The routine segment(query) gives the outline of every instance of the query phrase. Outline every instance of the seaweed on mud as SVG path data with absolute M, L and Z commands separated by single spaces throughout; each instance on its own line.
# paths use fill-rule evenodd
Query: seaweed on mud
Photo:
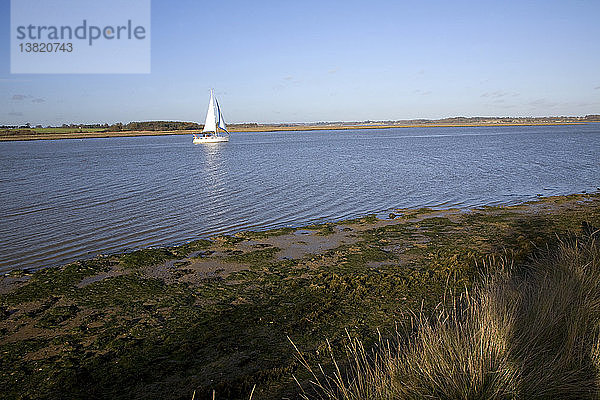
M 172 252 L 165 248 L 151 248 L 147 249 L 137 250 L 122 256 L 119 263 L 125 268 L 132 269 L 138 269 L 159 264 L 171 259 L 177 258 Z
M 37 326 L 44 328 L 54 328 L 76 316 L 79 309 L 78 305 L 71 304 L 73 305 L 58 306 L 51 309 L 42 316 L 38 321 Z
M 76 291 L 76 286 L 83 278 L 95 275 L 106 270 L 111 262 L 103 259 L 95 259 L 82 262 L 77 262 L 69 264 L 63 267 L 52 267 L 41 269 L 32 274 L 31 278 L 23 285 L 4 295 L 0 296 L 0 301 L 10 304 L 17 304 L 34 301 L 46 298 L 50 296 L 56 296 L 65 294 Z
M 269 247 L 267 248 L 234 254 L 225 257 L 225 260 L 228 261 L 246 264 L 255 265 L 262 264 L 267 261 L 273 259 L 276 253 L 277 253 L 282 249 L 275 247 Z

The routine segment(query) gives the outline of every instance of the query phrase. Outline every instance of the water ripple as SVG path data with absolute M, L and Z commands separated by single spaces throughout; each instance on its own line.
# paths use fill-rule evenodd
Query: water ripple
M 0 271 L 26 267 L 39 267 L 68 262 L 79 258 L 143 247 L 173 244 L 196 238 L 248 229 L 264 229 L 343 219 L 371 213 L 384 213 L 399 207 L 475 207 L 484 205 L 513 204 L 534 198 L 539 193 L 550 195 L 594 190 L 599 186 L 600 166 L 597 156 L 600 149 L 600 128 L 598 123 L 580 126 L 459 128 L 430 128 L 233 134 L 229 144 L 214 146 L 193 146 L 188 136 L 176 136 L 0 143 L 0 214 Z

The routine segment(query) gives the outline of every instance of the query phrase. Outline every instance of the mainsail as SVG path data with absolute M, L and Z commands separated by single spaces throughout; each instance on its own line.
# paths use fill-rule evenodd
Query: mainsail
M 212 89 L 207 113 L 204 127 L 203 132 L 215 132 L 216 134 L 216 129 L 215 110 Z

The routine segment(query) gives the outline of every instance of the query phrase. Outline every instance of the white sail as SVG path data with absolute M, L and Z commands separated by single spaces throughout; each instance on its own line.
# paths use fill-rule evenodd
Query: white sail
M 216 132 L 215 108 L 214 106 L 213 93 L 211 89 L 211 94 L 207 113 L 204 127 L 203 132 Z
M 228 132 L 226 128 L 226 125 L 219 106 L 218 101 L 215 97 L 215 100 L 217 108 L 217 123 L 218 127 L 222 129 L 223 131 Z

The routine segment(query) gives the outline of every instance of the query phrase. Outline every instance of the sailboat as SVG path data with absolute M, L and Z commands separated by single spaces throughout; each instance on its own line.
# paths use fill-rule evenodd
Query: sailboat
M 229 133 L 227 130 L 218 102 L 211 88 L 211 92 L 208 109 L 204 126 L 202 133 L 198 135 L 194 134 L 193 144 L 206 143 L 229 142 Z M 219 132 L 219 130 L 226 133 L 226 135 Z

